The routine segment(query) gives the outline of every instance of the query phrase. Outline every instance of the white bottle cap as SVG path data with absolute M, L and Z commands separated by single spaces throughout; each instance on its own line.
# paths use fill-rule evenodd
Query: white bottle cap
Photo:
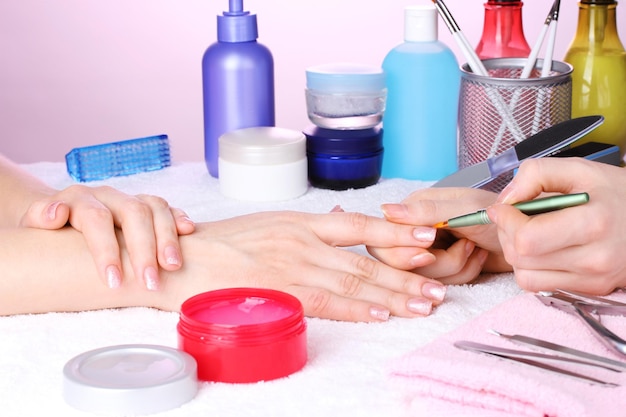
M 414 6 L 407 6 L 405 9 L 405 33 L 404 37 L 406 42 L 432 42 L 438 40 L 438 18 L 437 11 L 434 5 L 416 5 Z

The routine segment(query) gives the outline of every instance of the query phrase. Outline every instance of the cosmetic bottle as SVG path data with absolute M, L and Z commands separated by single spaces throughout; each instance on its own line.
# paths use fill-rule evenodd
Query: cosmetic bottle
M 578 24 L 574 38 L 563 59 L 574 67 L 572 75 L 572 118 L 588 115 L 600 114 L 604 116 L 605 122 L 577 143 L 584 143 L 594 141 L 619 145 L 622 157 L 626 151 L 626 120 L 624 116 L 624 107 L 626 103 L 626 52 L 618 34 L 616 19 L 617 0 L 581 0 L 579 4 Z
M 384 59 L 382 64 L 387 88 L 386 108 L 383 116 L 384 146 L 382 177 L 430 181 L 438 180 L 457 170 L 457 123 L 460 77 L 460 70 L 455 56 L 449 47 L 438 40 L 437 12 L 433 4 L 405 7 L 404 42 L 391 50 Z
M 258 42 L 257 16 L 243 9 L 243 0 L 229 0 L 229 11 L 217 16 L 217 42 L 211 45 L 204 54 L 202 61 L 204 120 L 205 161 L 210 174 L 214 177 L 218 177 L 218 139 L 224 133 L 243 128 L 275 125 L 274 76 L 274 66 L 272 54 L 268 48 Z
M 492 0 L 488 0 L 484 5 L 485 12 L 483 30 L 481 38 L 476 48 L 476 52 L 480 59 L 519 57 L 527 57 L 530 53 L 530 47 L 526 40 L 523 29 L 522 16 L 523 1 Z

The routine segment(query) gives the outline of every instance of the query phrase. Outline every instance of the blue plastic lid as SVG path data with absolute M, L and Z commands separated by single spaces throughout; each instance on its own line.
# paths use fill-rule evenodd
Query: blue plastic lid
M 333 63 L 310 67 L 306 69 L 306 78 L 307 88 L 314 90 L 337 93 L 358 92 L 377 92 L 386 88 L 384 74 L 382 68 L 378 67 L 359 64 L 345 63 Z
M 217 20 L 218 41 L 233 43 L 255 41 L 258 37 L 257 19 L 255 15 L 243 10 L 243 0 L 229 0 L 229 11 L 225 11 L 222 16 L 218 15 Z
M 307 139 L 307 152 L 317 154 L 340 155 L 356 155 L 377 152 L 383 149 L 383 129 L 379 127 L 357 130 L 344 130 L 326 129 L 311 125 L 303 131 Z

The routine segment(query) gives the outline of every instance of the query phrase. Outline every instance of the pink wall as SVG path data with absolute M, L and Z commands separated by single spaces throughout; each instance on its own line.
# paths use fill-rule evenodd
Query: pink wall
M 3 0 L 0 4 L 0 124 L 0 152 L 20 162 L 61 161 L 69 150 L 75 147 L 164 133 L 170 135 L 174 161 L 201 161 L 203 153 L 200 60 L 204 51 L 216 38 L 216 15 L 227 9 L 228 0 L 61 0 Z M 304 71 L 307 66 L 336 61 L 380 64 L 387 51 L 403 40 L 403 6 L 430 2 L 423 0 L 244 0 L 245 8 L 259 15 L 260 42 L 272 49 L 276 67 L 277 125 L 299 130 L 308 124 L 304 102 Z M 447 4 L 471 43 L 477 43 L 482 29 L 483 0 L 446 0 Z M 574 32 L 578 10 L 576 0 L 563 0 L 555 58 L 561 60 Z M 525 33 L 530 44 L 535 42 L 551 1 L 527 0 L 524 6 Z M 440 20 L 439 37 L 454 50 L 461 62 L 465 62 L 444 24 Z M 618 23 L 626 24 L 626 5 L 618 6 Z

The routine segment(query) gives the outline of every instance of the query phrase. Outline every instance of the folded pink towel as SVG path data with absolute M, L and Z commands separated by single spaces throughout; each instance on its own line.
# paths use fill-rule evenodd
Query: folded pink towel
M 453 346 L 456 341 L 467 340 L 519 350 L 532 350 L 487 332 L 490 328 L 505 334 L 519 334 L 542 339 L 626 362 L 626 357 L 616 354 L 601 343 L 579 318 L 554 308 L 545 306 L 532 294 L 526 293 L 511 299 L 429 344 L 391 363 L 390 379 L 407 404 L 411 415 L 436 416 L 465 416 L 502 417 L 506 416 L 553 417 L 622 417 L 626 415 L 626 372 L 618 373 L 593 367 L 550 361 L 552 365 L 620 385 L 616 387 L 599 386 L 526 365 L 484 354 L 465 351 Z M 602 316 L 601 321 L 615 333 L 626 339 L 626 317 Z M 613 298 L 626 302 L 624 294 L 616 294 Z

